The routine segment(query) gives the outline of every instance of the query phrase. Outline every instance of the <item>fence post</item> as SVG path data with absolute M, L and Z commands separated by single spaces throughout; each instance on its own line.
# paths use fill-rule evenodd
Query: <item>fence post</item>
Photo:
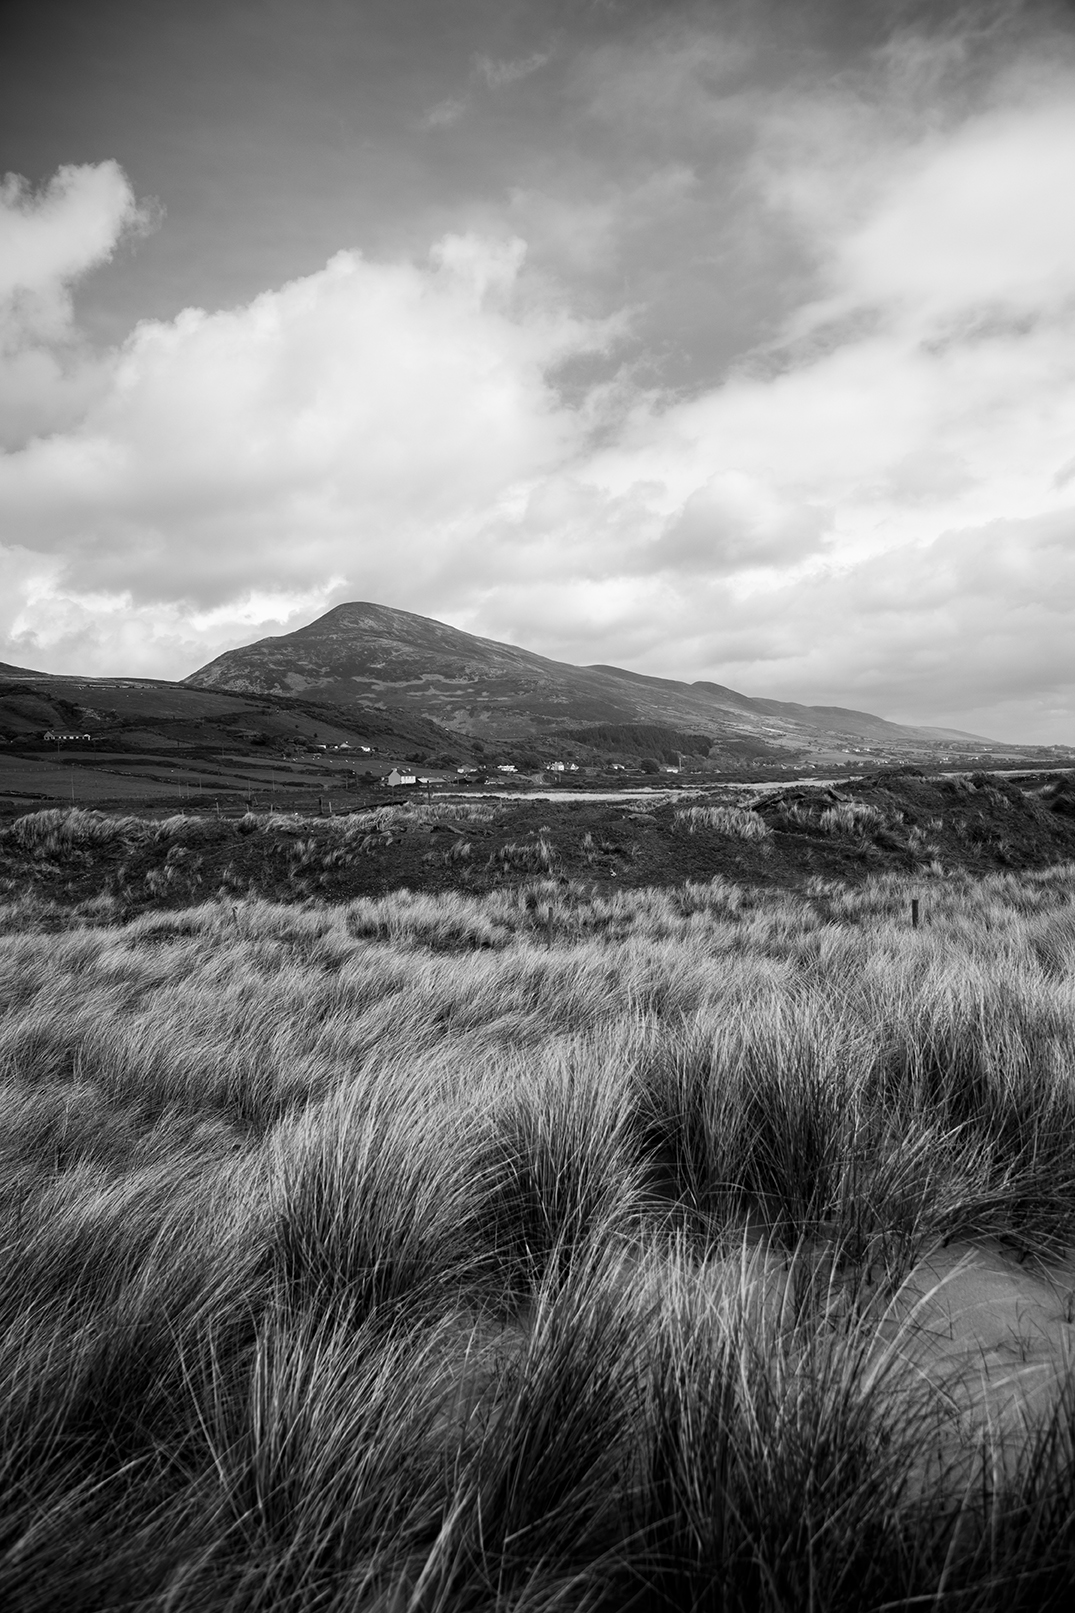
M 915 897 L 911 899 L 911 918 L 912 928 L 918 928 L 919 924 L 919 899 Z

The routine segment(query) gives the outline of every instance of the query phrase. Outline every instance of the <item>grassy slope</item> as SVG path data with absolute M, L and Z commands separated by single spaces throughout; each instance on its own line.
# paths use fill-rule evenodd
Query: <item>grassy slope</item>
M 1071 1242 L 1075 1211 L 1075 869 L 935 882 L 918 931 L 908 928 L 906 880 L 817 885 L 801 896 L 716 883 L 588 898 L 550 882 L 481 895 L 402 893 L 329 906 L 220 901 L 57 934 L 49 904 L 23 900 L 5 910 L 0 969 L 4 1225 L 0 1399 L 4 1472 L 0 1602 L 12 1608 L 435 1609 L 1029 1607 L 1060 1606 L 1075 1542 L 1072 1395 L 1012 1471 L 989 1438 L 908 1367 L 891 1325 L 894 1297 L 916 1258 L 941 1239 L 991 1236 L 1044 1260 Z

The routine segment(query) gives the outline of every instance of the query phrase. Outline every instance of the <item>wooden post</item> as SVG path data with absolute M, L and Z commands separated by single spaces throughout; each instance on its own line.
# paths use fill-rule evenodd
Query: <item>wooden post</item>
M 911 916 L 912 928 L 918 928 L 919 924 L 919 899 L 915 897 L 911 899 Z

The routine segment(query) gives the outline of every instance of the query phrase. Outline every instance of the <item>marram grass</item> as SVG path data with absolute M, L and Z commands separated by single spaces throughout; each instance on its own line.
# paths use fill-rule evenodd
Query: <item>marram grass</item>
M 944 1243 L 994 1239 L 1043 1270 L 1075 1241 L 1075 869 L 928 886 L 921 929 L 908 925 L 909 886 L 890 879 L 854 890 L 817 884 L 803 899 L 716 884 L 598 898 L 548 882 L 482 899 L 408 894 L 332 907 L 216 903 L 111 926 L 87 912 L 64 934 L 31 902 L 9 911 L 0 950 L 0 1135 L 4 1234 L 0 1260 L 0 1604 L 10 1608 L 292 1613 L 607 1610 L 1034 1609 L 1065 1605 L 1075 1558 L 1075 1386 L 1066 1380 L 1015 1451 L 916 1361 L 916 1311 L 900 1297 L 916 1263 Z

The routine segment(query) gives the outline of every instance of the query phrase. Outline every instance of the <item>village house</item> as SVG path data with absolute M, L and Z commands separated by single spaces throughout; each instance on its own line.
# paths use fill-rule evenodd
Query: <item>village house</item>
M 387 776 L 384 781 L 387 786 L 392 787 L 416 785 L 418 781 L 416 775 L 404 775 L 397 770 L 399 769 L 393 769 Z

